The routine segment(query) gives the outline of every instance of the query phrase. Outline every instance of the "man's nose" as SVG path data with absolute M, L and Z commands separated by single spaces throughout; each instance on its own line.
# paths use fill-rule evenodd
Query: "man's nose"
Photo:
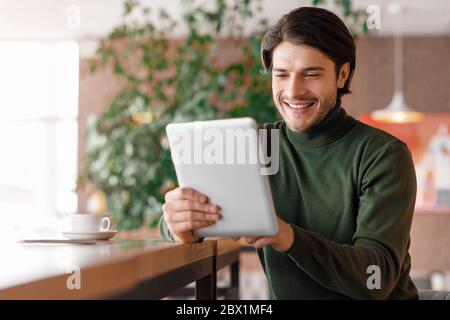
M 305 84 L 302 78 L 298 76 L 294 76 L 292 77 L 291 77 L 287 87 L 286 89 L 286 93 L 290 98 L 294 98 L 305 95 L 306 93 L 306 89 Z

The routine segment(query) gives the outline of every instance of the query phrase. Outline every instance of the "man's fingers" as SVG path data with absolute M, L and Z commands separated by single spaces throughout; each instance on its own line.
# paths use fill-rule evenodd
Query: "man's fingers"
M 221 210 L 220 209 L 217 205 L 211 204 L 206 204 L 200 203 L 196 201 L 190 200 L 178 200 L 176 201 L 166 202 L 163 206 L 163 210 L 166 211 L 199 211 L 207 213 L 217 213 Z
M 247 243 L 253 245 L 256 241 L 256 240 L 260 238 L 261 237 L 245 237 L 246 244 Z
M 177 223 L 172 225 L 172 230 L 170 230 L 174 233 L 179 233 L 196 230 L 197 229 L 208 226 L 214 223 L 213 221 L 185 221 L 187 222 L 183 222 Z
M 182 211 L 166 213 L 166 221 L 170 223 L 175 223 L 191 221 L 217 221 L 222 217 L 218 214 L 206 213 L 198 211 L 193 210 L 189 210 L 187 211 Z
M 253 246 L 258 249 L 270 244 L 272 244 L 274 237 L 246 237 L 245 240 L 247 243 Z
M 254 242 L 253 246 L 257 249 L 259 249 L 263 247 L 272 243 L 273 238 L 271 237 L 261 237 Z
M 165 198 L 166 202 L 169 201 L 178 200 L 182 200 L 186 199 L 202 203 L 204 203 L 208 202 L 208 197 L 201 193 L 194 190 L 190 188 L 177 188 L 175 189 L 170 191 L 166 193 Z

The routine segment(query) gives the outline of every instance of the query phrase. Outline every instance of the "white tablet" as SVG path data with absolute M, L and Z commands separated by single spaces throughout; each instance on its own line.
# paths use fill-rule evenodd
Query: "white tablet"
M 166 129 L 172 157 L 180 187 L 188 187 L 198 191 L 208 196 L 211 202 L 220 206 L 222 219 L 211 226 L 197 230 L 197 236 L 204 237 L 253 236 L 268 236 L 275 235 L 278 231 L 275 212 L 268 177 L 263 173 L 265 160 L 261 154 L 265 151 L 258 136 L 258 130 L 256 122 L 251 118 L 236 118 L 234 119 L 172 123 L 167 125 Z

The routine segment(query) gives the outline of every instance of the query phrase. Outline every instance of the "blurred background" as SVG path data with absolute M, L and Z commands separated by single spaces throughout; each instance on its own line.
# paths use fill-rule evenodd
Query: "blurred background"
M 418 181 L 417 205 L 412 230 L 412 275 L 420 288 L 450 289 L 450 58 L 450 1 L 444 0 L 359 0 L 302 1 L 296 0 L 151 0 L 71 0 L 0 0 L 0 175 L 0 229 L 2 236 L 12 236 L 32 230 L 55 230 L 69 212 L 110 212 L 118 229 L 156 237 L 154 228 L 160 216 L 164 194 L 177 185 L 164 131 L 168 122 L 250 116 L 261 122 L 275 121 L 278 117 L 272 102 L 269 77 L 261 72 L 259 45 L 263 33 L 285 13 L 299 6 L 320 6 L 333 11 L 344 19 L 357 40 L 357 64 L 350 95 L 343 97 L 343 107 L 355 118 L 388 131 L 407 143 L 413 155 Z M 255 254 L 251 252 L 242 252 L 241 298 L 266 298 L 265 280 Z

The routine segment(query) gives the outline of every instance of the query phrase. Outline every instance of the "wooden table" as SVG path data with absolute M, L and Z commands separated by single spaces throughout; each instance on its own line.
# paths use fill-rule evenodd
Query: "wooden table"
M 177 287 L 196 281 L 202 289 L 196 296 L 201 299 L 210 298 L 215 295 L 207 288 L 212 285 L 214 242 L 188 245 L 163 242 L 155 240 L 133 240 L 119 239 L 110 241 L 100 242 L 94 245 L 52 244 L 32 244 L 4 243 L 0 245 L 3 258 L 0 267 L 0 299 L 91 299 L 115 297 L 125 292 L 135 292 L 148 294 L 139 298 L 155 299 L 164 297 Z M 70 276 L 74 277 L 79 266 L 81 289 L 68 289 L 67 284 Z M 167 278 L 172 279 L 166 283 Z
M 196 281 L 196 299 L 216 299 L 216 271 L 229 263 L 235 269 L 239 259 L 239 244 L 232 240 L 210 240 L 197 244 L 183 244 L 141 239 L 118 239 L 107 241 L 100 241 L 93 245 L 0 243 L 0 249 L 4 258 L 0 266 L 0 299 L 101 299 L 105 298 L 118 299 L 161 299 L 177 289 Z M 69 289 L 67 283 L 74 279 L 78 267 L 81 289 Z
M 214 250 L 213 261 L 213 277 L 212 282 L 213 286 L 212 291 L 214 296 L 210 298 L 216 300 L 218 296 L 225 299 L 239 300 L 239 286 L 240 252 L 243 245 L 241 242 L 230 239 L 217 239 L 209 238 L 209 240 L 213 245 Z M 217 288 L 217 272 L 230 265 L 230 285 L 226 287 Z M 178 297 L 190 297 L 196 294 L 196 290 L 199 286 L 197 283 L 196 288 L 188 287 L 180 288 L 173 293 L 173 296 Z

